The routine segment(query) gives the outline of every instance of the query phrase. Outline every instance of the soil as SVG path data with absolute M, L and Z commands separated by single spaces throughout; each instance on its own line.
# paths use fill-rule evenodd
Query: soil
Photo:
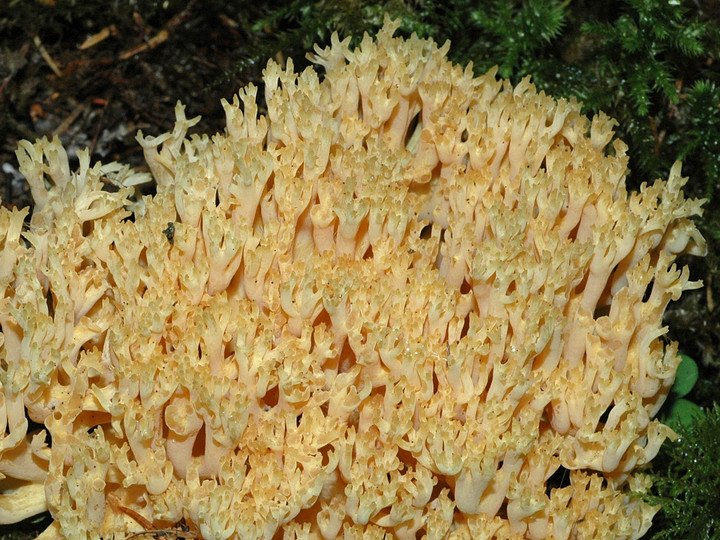
M 9 22 L 0 7 L 0 37 L 5 46 L 0 50 L 0 171 L 0 196 L 6 205 L 25 206 L 31 203 L 27 186 L 19 171 L 14 153 L 20 140 L 58 136 L 67 150 L 72 164 L 78 150 L 89 147 L 92 162 L 120 161 L 144 169 L 144 158 L 135 137 L 140 129 L 146 135 L 155 135 L 173 129 L 175 103 L 179 100 L 187 105 L 187 117 L 202 115 L 202 120 L 193 130 L 197 133 L 214 133 L 225 128 L 221 97 L 231 100 L 234 93 L 247 83 L 260 81 L 261 67 L 236 56 L 259 38 L 250 38 L 233 16 L 212 3 L 190 2 L 183 9 L 157 10 L 149 19 L 136 11 L 115 14 L 101 22 L 75 17 L 69 22 L 60 14 L 36 24 L 21 25 L 17 20 Z M 37 9 L 54 10 L 58 7 L 38 5 Z M 17 34 L 19 25 L 27 30 Z

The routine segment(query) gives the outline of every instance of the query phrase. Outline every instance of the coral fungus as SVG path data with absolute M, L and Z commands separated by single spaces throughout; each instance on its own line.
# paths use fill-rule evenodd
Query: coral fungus
M 575 101 L 554 100 L 524 80 L 514 87 L 491 72 L 479 77 L 444 58 L 448 49 L 429 40 L 392 37 L 398 23 L 387 20 L 375 41 L 366 35 L 356 51 L 337 38 L 312 57 L 324 74 L 269 62 L 264 74 L 267 115 L 258 115 L 257 88 L 248 85 L 226 108 L 227 129 L 213 137 L 186 134 L 193 123 L 178 104 L 174 131 L 157 137 L 138 137 L 157 189 L 153 196 L 136 196 L 134 186 L 150 177 L 114 163 L 91 166 L 86 152 L 73 173 L 59 141 L 22 142 L 18 157 L 36 203 L 32 211 L 0 209 L 0 422 L 0 507 L 22 507 L 26 516 L 48 507 L 55 520 L 46 534 L 73 538 L 98 537 L 185 525 L 202 538 L 213 538 L 637 538 L 648 528 L 655 510 L 629 494 L 646 490 L 650 481 L 637 470 L 652 459 L 671 430 L 653 419 L 672 385 L 679 360 L 675 345 L 663 341 L 662 315 L 669 301 L 699 285 L 673 263 L 679 253 L 702 254 L 705 243 L 689 218 L 700 213 L 701 201 L 684 199 L 679 163 L 668 177 L 631 194 L 625 190 L 626 145 L 612 138 L 614 121 L 602 115 L 588 121 Z

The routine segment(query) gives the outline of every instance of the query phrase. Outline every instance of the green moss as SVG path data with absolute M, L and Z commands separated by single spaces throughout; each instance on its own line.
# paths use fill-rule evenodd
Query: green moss
M 648 539 L 673 539 L 712 540 L 720 537 L 720 468 L 720 406 L 716 404 L 712 409 L 699 416 L 691 423 L 676 422 L 673 426 L 682 437 L 675 442 L 664 445 L 660 455 L 654 460 L 652 469 L 654 480 L 653 493 L 643 497 L 649 504 L 662 504 L 662 510 L 657 517 Z

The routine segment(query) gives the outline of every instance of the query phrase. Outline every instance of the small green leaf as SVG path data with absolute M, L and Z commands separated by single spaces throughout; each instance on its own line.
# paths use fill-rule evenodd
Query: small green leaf
M 680 355 L 682 360 L 678 368 L 675 381 L 671 391 L 676 397 L 680 398 L 686 396 L 691 390 L 697 381 L 698 379 L 698 368 L 696 362 L 689 356 L 682 354 Z
M 686 399 L 681 398 L 674 401 L 671 405 L 667 417 L 666 423 L 680 424 L 687 425 L 691 424 L 699 417 L 703 415 L 702 409 L 696 404 Z

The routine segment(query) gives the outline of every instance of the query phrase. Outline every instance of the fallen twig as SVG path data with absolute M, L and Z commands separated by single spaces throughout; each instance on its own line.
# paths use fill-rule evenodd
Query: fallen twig
M 104 28 L 103 29 L 87 38 L 82 44 L 77 47 L 81 50 L 84 50 L 92 47 L 96 45 L 109 37 L 117 34 L 117 30 L 115 25 L 111 25 Z
M 121 53 L 118 58 L 121 61 L 126 60 L 136 55 L 152 49 L 161 44 L 168 39 L 171 30 L 178 26 L 188 18 L 195 1 L 191 0 L 183 10 L 171 18 L 162 30 L 161 30 L 145 42 L 129 49 Z
M 41 41 L 39 36 L 36 34 L 33 40 L 41 55 L 46 62 L 57 76 L 61 78 L 62 73 L 57 63 L 53 59 L 45 48 Z
M 88 104 L 83 102 L 74 108 L 70 114 L 57 128 L 54 132 L 54 135 L 60 135 L 67 131 L 72 124 L 78 117 L 88 106 Z

